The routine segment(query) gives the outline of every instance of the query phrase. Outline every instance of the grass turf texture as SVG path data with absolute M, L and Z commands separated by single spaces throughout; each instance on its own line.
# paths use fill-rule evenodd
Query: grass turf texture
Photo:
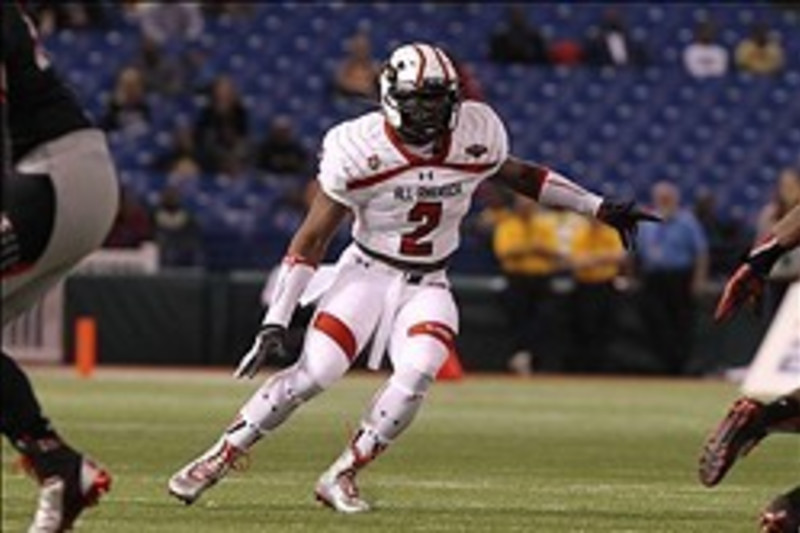
M 704 438 L 737 393 L 733 386 L 721 383 L 615 380 L 473 378 L 457 384 L 443 383 L 435 387 L 415 424 L 403 438 L 360 477 L 363 492 L 377 507 L 372 514 L 340 517 L 312 500 L 312 491 L 317 477 L 337 454 L 380 381 L 377 376 L 351 375 L 323 396 L 303 407 L 282 431 L 256 446 L 249 470 L 233 474 L 189 508 L 166 495 L 165 482 L 172 473 L 212 442 L 259 382 L 237 383 L 227 375 L 191 372 L 101 372 L 93 380 L 80 380 L 62 371 L 40 370 L 31 373 L 46 408 L 68 440 L 100 459 L 116 476 L 112 492 L 80 522 L 79 532 L 310 532 L 464 531 L 609 532 L 752 532 L 759 509 L 778 493 L 799 482 L 800 440 L 791 436 L 771 437 L 731 472 L 723 484 L 712 491 L 696 482 L 696 459 Z M 35 486 L 12 467 L 14 452 L 3 442 L 2 531 L 24 531 L 35 502 Z

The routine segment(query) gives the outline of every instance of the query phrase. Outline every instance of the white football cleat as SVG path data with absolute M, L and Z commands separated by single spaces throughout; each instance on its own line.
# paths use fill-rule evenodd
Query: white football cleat
M 316 499 L 325 505 L 341 513 L 352 514 L 369 511 L 371 507 L 366 501 L 361 498 L 355 480 L 356 470 L 350 469 L 341 471 L 330 469 L 319 478 L 315 491 Z
M 203 492 L 217 483 L 232 469 L 239 469 L 235 462 L 246 454 L 223 439 L 197 459 L 191 462 L 170 478 L 168 485 L 169 492 L 187 505 L 191 504 L 198 499 Z

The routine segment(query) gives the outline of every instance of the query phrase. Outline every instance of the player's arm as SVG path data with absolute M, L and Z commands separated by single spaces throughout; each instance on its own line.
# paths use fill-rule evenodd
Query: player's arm
M 284 342 L 286 330 L 299 300 L 325 253 L 331 239 L 348 213 L 349 209 L 335 201 L 322 191 L 318 191 L 304 220 L 292 239 L 279 271 L 268 309 L 263 318 L 261 328 L 252 347 L 243 357 L 234 375 L 238 377 L 252 377 L 271 359 L 287 358 Z
M 305 219 L 291 241 L 287 251 L 287 257 L 298 257 L 313 265 L 319 264 L 325 255 L 329 242 L 338 229 L 341 223 L 349 212 L 348 208 L 338 203 L 323 192 L 318 190 Z
M 800 245 L 800 205 L 797 205 L 774 225 L 770 234 L 751 250 L 747 257 L 728 281 L 716 308 L 715 317 L 716 321 L 723 321 L 732 317 L 741 306 L 747 303 L 757 304 L 763 292 L 764 280 L 780 257 L 793 248 Z
M 633 239 L 638 223 L 644 221 L 660 221 L 658 217 L 637 207 L 633 201 L 616 201 L 603 198 L 590 192 L 559 173 L 540 165 L 509 156 L 499 167 L 492 180 L 518 193 L 533 199 L 546 206 L 565 208 L 586 215 L 595 217 L 616 229 L 619 233 L 625 248 L 630 248 L 633 244 Z

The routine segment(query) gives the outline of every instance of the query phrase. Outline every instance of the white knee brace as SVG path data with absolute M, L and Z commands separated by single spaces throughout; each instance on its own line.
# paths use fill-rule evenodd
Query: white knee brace
M 269 432 L 284 422 L 297 407 L 323 390 L 306 370 L 299 365 L 295 365 L 274 375 L 266 381 L 241 410 L 241 415 L 247 422 L 256 426 L 262 432 Z
M 364 425 L 370 428 L 384 440 L 391 441 L 406 429 L 413 420 L 421 405 L 423 399 L 433 381 L 433 377 L 413 369 L 405 369 L 394 374 L 382 389 L 378 392 L 370 409 L 365 416 Z

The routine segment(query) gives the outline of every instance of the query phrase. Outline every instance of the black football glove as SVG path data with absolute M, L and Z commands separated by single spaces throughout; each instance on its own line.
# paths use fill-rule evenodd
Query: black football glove
M 286 360 L 290 357 L 285 345 L 286 339 L 286 327 L 273 324 L 268 324 L 263 326 L 257 334 L 253 344 L 249 351 L 243 356 L 234 374 L 235 378 L 241 378 L 245 377 L 250 378 L 254 377 L 262 367 L 272 360 Z
M 635 236 L 639 222 L 661 222 L 663 219 L 654 213 L 646 211 L 637 206 L 634 201 L 616 201 L 607 199 L 602 202 L 596 215 L 598 219 L 616 229 L 619 234 L 625 249 L 630 250 L 635 249 Z

